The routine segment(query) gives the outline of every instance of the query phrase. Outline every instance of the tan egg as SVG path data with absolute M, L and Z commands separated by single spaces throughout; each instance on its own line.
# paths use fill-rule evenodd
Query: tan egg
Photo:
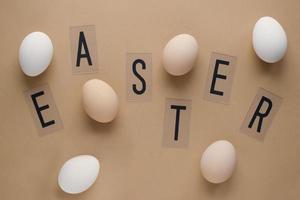
M 236 162 L 236 152 L 234 146 L 228 141 L 224 140 L 220 140 L 213 143 L 209 146 L 207 147 L 202 156 L 201 161 L 201 170 L 203 175 L 206 180 L 212 183 L 221 183 L 229 179 L 231 176 L 235 168 Z
M 101 80 L 95 79 L 93 79 L 86 82 L 83 87 L 83 106 L 86 113 L 93 119 L 99 122 L 104 123 L 111 122 L 116 116 L 118 112 L 118 105 L 119 103 L 117 94 L 111 86 L 105 82 Z
M 189 72 L 193 67 L 196 61 L 196 60 L 198 53 L 198 45 L 196 39 L 192 36 L 188 34 L 181 34 L 172 38 L 166 45 L 163 52 L 163 64 L 166 71 L 170 74 L 176 76 L 180 76 L 185 74 Z

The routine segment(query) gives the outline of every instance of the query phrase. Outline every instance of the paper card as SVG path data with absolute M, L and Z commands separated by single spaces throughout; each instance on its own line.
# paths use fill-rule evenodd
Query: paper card
M 165 104 L 165 111 L 164 128 L 162 144 L 163 147 L 184 148 L 187 148 L 189 143 L 189 132 L 190 126 L 191 108 L 192 102 L 191 100 L 175 99 L 167 98 Z
M 276 114 L 278 111 L 282 102 L 282 98 L 260 87 L 250 107 L 242 124 L 241 128 L 241 132 L 258 139 L 263 140 L 265 136 L 266 133 L 270 127 Z
M 130 101 L 147 101 L 151 100 L 152 90 L 152 54 L 150 53 L 127 53 L 126 71 L 127 77 L 127 100 Z
M 71 54 L 72 68 L 73 74 L 88 73 L 94 73 L 98 72 L 97 48 L 96 34 L 96 30 L 94 25 L 89 25 L 87 26 L 82 26 L 70 27 L 70 36 L 71 50 Z
M 61 119 L 57 108 L 55 103 L 50 89 L 48 85 L 47 84 L 36 88 L 34 88 L 24 92 L 25 98 L 28 105 L 39 133 L 42 134 L 50 133 L 63 129 L 63 124 Z
M 236 57 L 217 53 L 213 52 L 210 59 L 208 72 L 207 79 L 204 92 L 204 99 L 210 101 L 214 102 L 219 103 L 229 104 L 234 76 L 236 68 Z

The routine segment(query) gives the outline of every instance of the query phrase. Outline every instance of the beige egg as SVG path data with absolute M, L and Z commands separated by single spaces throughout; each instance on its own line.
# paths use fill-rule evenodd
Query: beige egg
M 234 146 L 228 141 L 224 140 L 220 140 L 213 143 L 209 146 L 207 147 L 202 156 L 201 161 L 201 170 L 203 175 L 206 180 L 212 183 L 221 183 L 229 179 L 231 176 L 235 168 L 236 162 L 236 152 Z
M 165 69 L 168 73 L 172 75 L 177 76 L 183 75 L 189 72 L 193 67 L 196 61 L 196 60 L 198 53 L 198 45 L 196 39 L 192 36 L 188 34 L 181 34 L 172 38 L 166 45 L 163 52 L 163 64 Z
M 102 123 L 106 123 L 112 121 L 116 116 L 118 112 L 118 105 L 119 103 L 117 94 L 111 86 L 105 82 L 101 80 L 95 79 L 93 79 L 86 82 L 83 87 L 83 106 L 86 113 L 93 119 L 97 121 Z

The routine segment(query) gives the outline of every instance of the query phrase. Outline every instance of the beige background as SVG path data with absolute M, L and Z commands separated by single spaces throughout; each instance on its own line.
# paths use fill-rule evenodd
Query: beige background
M 200 199 L 211 200 L 261 200 L 299 199 L 300 194 L 300 136 L 299 132 L 300 100 L 300 86 L 299 82 L 300 66 L 300 0 L 161 0 L 96 0 L 92 1 L 66 0 L 1 0 L 0 11 L 0 34 L 1 38 L 0 55 L 0 199 L 7 200 L 73 199 L 80 200 L 142 200 L 196 200 Z M 289 44 L 287 55 L 282 62 L 272 65 L 265 64 L 256 57 L 252 49 L 251 40 L 252 28 L 258 18 L 267 14 L 278 19 L 287 32 Z M 90 120 L 83 111 L 81 104 L 81 90 L 83 83 L 92 78 L 100 78 L 110 83 L 120 96 L 121 107 L 117 118 L 112 124 L 102 125 Z M 57 176 L 60 168 L 66 159 L 79 154 L 92 154 L 99 158 L 102 168 L 98 179 L 90 190 L 82 194 L 74 196 L 63 193 L 57 186 Z M 240 126 L 259 87 L 265 88 L 284 98 L 283 103 L 263 143 L 238 132 Z M 210 56 L 212 51 L 237 56 L 237 66 L 230 105 L 217 104 L 203 100 L 203 93 Z M 199 165 L 201 154 L 208 145 L 217 139 L 228 139 L 236 146 L 238 162 L 236 171 L 230 181 L 217 186 L 209 184 L 202 178 Z M 191 99 L 193 103 L 192 107 L 189 148 L 185 149 L 162 148 L 161 144 L 164 118 L 165 97 Z M 64 124 L 64 130 L 44 136 L 39 136 L 22 92 L 44 83 L 49 84 Z M 175 35 L 184 32 L 194 35 L 199 43 L 199 57 L 197 65 L 191 73 L 183 77 L 173 78 L 166 73 L 161 66 L 161 52 L 166 42 Z M 18 64 L 18 48 L 25 35 L 36 30 L 46 32 L 52 39 L 55 51 L 52 64 L 44 74 L 35 78 L 28 78 L 21 71 Z M 144 103 L 130 103 L 126 101 L 125 80 L 126 52 L 152 52 L 153 76 L 152 101 Z M 99 73 L 83 75 L 72 75 L 69 36 L 69 26 L 96 24 L 98 53 Z

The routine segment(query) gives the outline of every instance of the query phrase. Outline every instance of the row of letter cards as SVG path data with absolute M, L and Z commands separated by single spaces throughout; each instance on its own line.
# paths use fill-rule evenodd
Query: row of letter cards
M 237 58 L 234 56 L 226 55 L 213 52 L 211 56 L 205 85 L 203 98 L 214 103 L 229 104 L 233 82 L 237 64 Z M 189 132 L 192 104 L 192 100 L 166 98 L 164 124 L 162 138 L 162 144 L 164 147 L 187 148 L 189 143 Z M 260 87 L 252 103 L 240 128 L 241 132 L 261 140 L 263 140 L 282 102 L 282 98 Z M 152 94 L 152 53 L 126 53 L 126 79 L 127 101 L 150 101 Z M 72 70 L 74 74 L 94 73 L 98 72 L 97 48 L 96 33 L 95 26 L 91 25 L 89 26 L 79 26 L 70 28 L 70 35 Z M 48 85 L 44 85 L 27 91 L 24 93 L 39 133 L 47 133 L 56 131 L 63 128 L 63 123 L 60 117 L 53 98 L 52 94 Z

